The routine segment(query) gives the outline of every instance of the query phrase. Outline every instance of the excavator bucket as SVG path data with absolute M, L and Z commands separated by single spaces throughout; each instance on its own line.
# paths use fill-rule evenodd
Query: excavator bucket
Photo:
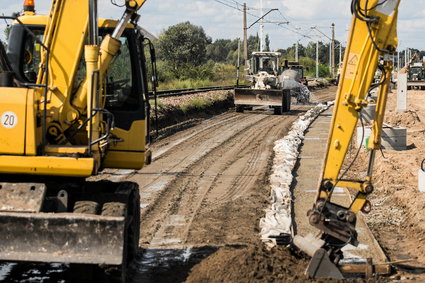
M 322 248 L 325 243 L 325 241 L 321 239 L 317 238 L 310 234 L 305 237 L 298 235 L 296 235 L 293 240 L 293 244 L 302 251 L 312 257 L 310 262 L 307 268 L 306 272 L 309 278 L 328 278 L 343 279 L 344 277 L 336 265 L 330 260 L 328 252 L 323 248 Z
M 306 272 L 309 277 L 314 279 L 319 278 L 325 278 L 344 279 L 343 275 L 338 268 L 330 259 L 328 253 L 325 249 L 321 248 L 315 252 L 307 268 Z

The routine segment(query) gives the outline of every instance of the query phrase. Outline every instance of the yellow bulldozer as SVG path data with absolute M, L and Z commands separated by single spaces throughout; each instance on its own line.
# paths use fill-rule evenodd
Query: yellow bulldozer
M 278 115 L 290 111 L 291 99 L 290 89 L 285 89 L 283 84 L 282 73 L 279 62 L 280 52 L 253 52 L 249 65 L 248 75 L 247 77 L 251 84 L 250 88 L 236 88 L 234 95 L 235 110 L 238 112 L 242 112 L 247 109 L 251 109 L 255 106 L 267 106 L 274 109 L 274 113 Z

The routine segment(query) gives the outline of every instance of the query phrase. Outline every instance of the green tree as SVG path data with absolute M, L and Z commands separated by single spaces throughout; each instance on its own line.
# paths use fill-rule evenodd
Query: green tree
M 159 35 L 158 49 L 159 49 L 158 55 L 159 59 L 165 60 L 170 63 L 175 70 L 184 65 L 199 65 L 205 63 L 207 60 L 206 54 L 207 50 L 207 45 L 211 43 L 211 38 L 207 37 L 202 27 L 193 25 L 189 21 L 180 23 L 170 27 Z
M 206 51 L 207 58 L 212 60 L 216 62 L 224 62 L 226 61 L 229 54 L 229 52 L 234 51 L 232 44 L 232 40 L 228 39 L 217 39 L 216 41 L 211 44 L 207 46 L 207 53 Z M 237 45 L 236 48 L 237 50 Z
M 265 51 L 270 51 L 270 39 L 268 34 L 266 34 L 265 39 Z
M 259 46 L 260 42 L 258 34 L 256 36 L 252 36 L 252 35 L 248 37 L 247 41 L 248 49 L 248 56 L 249 58 L 252 53 L 252 52 L 257 51 L 259 50 Z

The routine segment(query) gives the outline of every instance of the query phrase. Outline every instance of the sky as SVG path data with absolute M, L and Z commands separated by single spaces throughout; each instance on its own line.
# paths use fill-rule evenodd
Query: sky
M 293 45 L 297 41 L 304 45 L 311 41 L 319 40 L 325 42 L 330 41 L 324 34 L 331 38 L 331 24 L 335 23 L 335 38 L 345 45 L 351 20 L 350 6 L 351 0 L 280 0 L 272 1 L 263 0 L 263 9 L 264 13 L 272 9 L 280 9 L 277 11 L 273 11 L 265 17 L 264 34 L 268 34 L 271 42 L 271 49 L 286 48 Z M 177 1 L 165 0 L 158 1 L 148 0 L 140 11 L 141 17 L 139 24 L 155 35 L 159 34 L 170 26 L 189 20 L 194 25 L 202 26 L 207 34 L 214 40 L 223 38 L 228 39 L 243 38 L 243 19 L 242 6 L 243 0 L 202 0 L 198 1 L 182 0 Z M 425 40 L 422 36 L 425 26 L 425 0 L 401 0 L 398 25 L 399 49 L 412 48 L 425 50 Z M 112 5 L 110 0 L 99 0 L 99 15 L 106 18 L 119 19 L 124 9 Z M 0 0 L 1 13 L 9 15 L 22 9 L 23 0 Z M 245 0 L 248 8 L 248 26 L 255 22 L 260 14 L 260 0 Z M 51 4 L 51 0 L 35 0 L 36 9 L 37 13 L 48 13 Z M 248 35 L 256 35 L 259 31 L 259 24 L 255 24 L 248 31 Z M 0 24 L 0 29 L 3 30 L 6 24 L 3 20 Z M 125 0 L 112 0 L 121 5 Z M 4 39 L 3 33 L 0 33 L 0 38 Z

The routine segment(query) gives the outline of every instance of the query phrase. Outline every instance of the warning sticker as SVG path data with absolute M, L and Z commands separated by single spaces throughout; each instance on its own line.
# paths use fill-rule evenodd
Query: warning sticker
M 346 70 L 345 77 L 347 79 L 353 79 L 355 75 L 355 71 L 357 64 L 359 60 L 359 54 L 355 53 L 350 53 L 348 58 Z

